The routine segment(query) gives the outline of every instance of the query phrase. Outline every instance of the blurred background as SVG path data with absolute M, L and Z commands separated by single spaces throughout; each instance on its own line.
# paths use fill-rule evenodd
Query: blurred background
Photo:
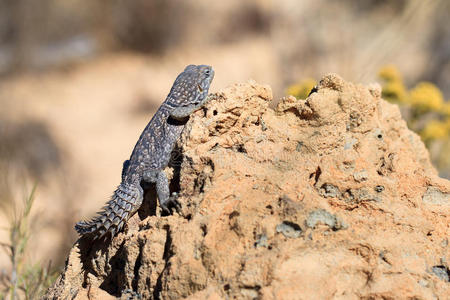
M 69 249 L 77 238 L 72 226 L 80 219 L 89 217 L 102 206 L 120 182 L 122 163 L 129 155 L 140 133 L 168 92 L 176 76 L 187 64 L 208 64 L 213 66 L 216 74 L 211 93 L 232 84 L 252 79 L 271 86 L 276 100 L 290 93 L 303 99 L 315 83 L 326 73 L 335 72 L 347 80 L 363 83 L 380 82 L 385 99 L 399 104 L 409 126 L 422 136 L 441 175 L 450 179 L 450 107 L 446 99 L 450 99 L 450 2 L 445 0 L 368 0 L 360 1 L 304 0 L 195 1 L 165 0 L 104 0 L 92 1 L 70 0 L 0 0 L 0 205 L 4 215 L 0 220 L 1 232 L 0 274 L 5 293 L 22 288 L 28 280 L 46 283 L 47 271 L 62 268 Z M 45 267 L 50 259 L 52 268 Z

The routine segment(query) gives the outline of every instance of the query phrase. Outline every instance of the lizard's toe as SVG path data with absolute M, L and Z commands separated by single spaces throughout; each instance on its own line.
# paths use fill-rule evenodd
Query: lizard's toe
M 171 211 L 168 206 L 168 205 L 160 203 L 160 204 L 162 211 L 168 214 L 172 213 L 171 212 Z
M 160 203 L 161 208 L 164 212 L 168 214 L 172 214 L 174 210 L 179 213 L 180 212 L 182 207 L 178 200 L 177 199 L 179 196 L 179 194 L 175 192 L 174 191 L 165 203 Z
M 179 194 L 175 192 L 174 191 L 169 199 L 169 203 L 171 203 L 177 212 L 180 212 L 182 207 L 181 203 L 178 201 L 179 195 Z
M 176 211 L 176 212 L 180 213 L 182 210 L 182 206 L 180 202 L 178 200 L 174 199 L 172 203 L 173 204 Z

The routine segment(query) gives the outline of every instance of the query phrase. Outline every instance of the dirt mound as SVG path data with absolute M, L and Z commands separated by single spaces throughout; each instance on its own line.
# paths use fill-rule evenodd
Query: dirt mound
M 323 78 L 317 90 L 304 100 L 287 97 L 282 99 L 275 110 L 268 106 L 273 97 L 270 88 L 252 82 L 236 85 L 216 94 L 207 107 L 192 116 L 179 144 L 182 155 L 175 157 L 173 166 L 167 170 L 172 179 L 172 188 L 180 193 L 181 213 L 165 217 L 155 216 L 155 193 L 146 194 L 146 205 L 130 220 L 126 229 L 109 243 L 78 241 L 70 253 L 65 270 L 46 297 L 62 299 L 106 299 L 110 297 L 153 299 L 176 299 L 182 297 L 193 299 L 330 299 L 382 299 L 414 298 L 427 299 L 444 298 L 449 294 L 448 243 L 450 216 L 450 183 L 438 177 L 429 160 L 427 151 L 417 135 L 407 129 L 397 107 L 381 99 L 379 86 L 366 87 L 349 83 L 332 74 Z

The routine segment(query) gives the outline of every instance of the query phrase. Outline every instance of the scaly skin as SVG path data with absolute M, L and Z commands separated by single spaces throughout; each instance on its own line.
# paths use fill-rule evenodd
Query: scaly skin
M 113 236 L 120 231 L 128 219 L 138 210 L 142 203 L 144 193 L 141 186 L 141 182 L 155 183 L 160 205 L 163 210 L 169 212 L 168 206 L 170 202 L 170 196 L 168 180 L 163 170 L 168 164 L 175 145 L 181 134 L 190 115 L 206 103 L 209 88 L 214 76 L 214 70 L 208 65 L 189 65 L 176 79 L 169 94 L 142 133 L 129 159 L 124 162 L 122 173 L 122 181 L 111 198 L 95 218 L 89 221 L 78 222 L 75 227 L 76 231 L 81 235 L 91 235 L 95 238 L 100 238 L 109 233 Z

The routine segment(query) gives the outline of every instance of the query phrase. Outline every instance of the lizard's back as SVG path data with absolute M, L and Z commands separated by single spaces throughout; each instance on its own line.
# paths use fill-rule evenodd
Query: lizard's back
M 170 112 L 164 104 L 159 108 L 140 136 L 129 159 L 128 165 L 124 171 L 124 181 L 129 182 L 133 182 L 141 179 L 145 170 L 159 170 L 165 168 L 168 164 L 174 147 L 185 126 L 185 122 L 179 122 L 175 120 L 170 120 Z

